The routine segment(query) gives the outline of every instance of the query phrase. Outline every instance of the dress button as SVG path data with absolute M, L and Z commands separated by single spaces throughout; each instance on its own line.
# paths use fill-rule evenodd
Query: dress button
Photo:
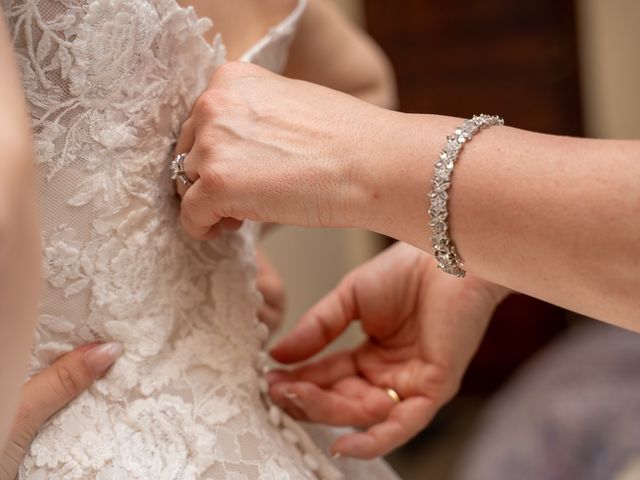
M 303 457 L 305 463 L 311 471 L 315 472 L 319 470 L 320 466 L 319 462 L 318 461 L 315 457 L 310 454 L 306 453 Z
M 287 428 L 286 428 L 282 430 L 282 433 L 285 439 L 289 442 L 293 444 L 299 443 L 299 439 L 297 434 L 291 430 Z
M 269 386 L 267 380 L 264 378 L 260 378 L 259 381 L 259 389 L 261 393 L 265 394 L 268 392 L 269 388 Z
M 270 332 L 268 327 L 265 323 L 261 322 L 259 322 L 257 328 L 257 335 L 260 342 L 264 343 L 268 340 Z
M 272 405 L 269 410 L 269 419 L 271 423 L 275 426 L 279 426 L 282 420 L 282 413 L 280 409 L 276 406 Z

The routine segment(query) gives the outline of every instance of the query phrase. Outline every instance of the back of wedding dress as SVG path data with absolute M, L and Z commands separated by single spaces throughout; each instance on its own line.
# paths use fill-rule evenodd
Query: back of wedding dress
M 268 358 L 262 349 L 269 330 L 255 318 L 260 299 L 254 283 L 255 226 L 250 224 L 214 242 L 202 243 L 189 240 L 178 226 L 178 204 L 167 170 L 179 127 L 216 68 L 225 62 L 225 49 L 219 37 L 209 45 L 202 36 L 212 23 L 170 0 L 1 0 L 10 26 L 32 118 L 39 165 L 43 220 L 44 268 L 43 294 L 31 368 L 33 374 L 71 348 L 93 340 L 119 341 L 125 352 L 109 373 L 45 425 L 34 441 L 20 471 L 20 479 L 279 479 L 338 478 L 342 477 L 299 426 L 268 401 L 263 373 Z M 285 65 L 288 47 L 306 2 L 301 0 L 294 11 L 243 57 L 277 72 Z M 346 464 L 349 478 L 392 478 L 383 465 Z

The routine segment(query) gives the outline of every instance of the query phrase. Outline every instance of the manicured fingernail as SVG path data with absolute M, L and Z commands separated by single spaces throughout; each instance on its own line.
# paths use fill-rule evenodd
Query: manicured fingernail
M 87 366 L 97 375 L 104 373 L 119 358 L 123 351 L 123 348 L 121 344 L 117 342 L 109 342 L 97 346 L 89 350 L 84 353 L 84 360 Z
M 304 411 L 305 410 L 305 406 L 301 399 L 300 398 L 296 393 L 290 391 L 286 391 L 284 394 L 285 398 L 287 398 L 289 402 L 299 409 Z

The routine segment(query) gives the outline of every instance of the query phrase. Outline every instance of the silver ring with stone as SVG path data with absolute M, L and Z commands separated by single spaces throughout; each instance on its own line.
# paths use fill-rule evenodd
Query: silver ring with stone
M 184 186 L 189 187 L 193 185 L 193 182 L 188 178 L 184 169 L 184 161 L 187 157 L 187 153 L 183 153 L 176 156 L 172 161 L 170 167 L 170 171 L 171 179 L 180 181 Z

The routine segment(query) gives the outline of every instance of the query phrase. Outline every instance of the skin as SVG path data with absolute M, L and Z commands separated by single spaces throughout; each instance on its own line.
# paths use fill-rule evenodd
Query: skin
M 185 169 L 194 186 L 182 190 L 181 222 L 188 233 L 198 239 L 214 239 L 229 218 L 317 227 L 359 227 L 389 235 L 421 249 L 426 259 L 417 260 L 414 253 L 398 246 L 349 276 L 340 286 L 301 320 L 300 326 L 272 351 L 280 362 L 310 361 L 305 366 L 271 376 L 272 398 L 297 418 L 367 428 L 366 432 L 347 435 L 331 446 L 334 453 L 366 458 L 384 454 L 411 438 L 454 393 L 462 373 L 481 338 L 493 308 L 506 293 L 498 284 L 625 328 L 640 332 L 640 142 L 579 139 L 539 134 L 506 127 L 494 127 L 479 134 L 461 152 L 449 194 L 449 227 L 469 274 L 463 281 L 435 271 L 429 240 L 428 196 L 433 167 L 446 138 L 463 120 L 431 115 L 409 115 L 388 111 L 320 86 L 281 77 L 247 64 L 228 64 L 217 72 L 184 126 L 177 148 L 186 153 Z M 359 319 L 370 339 L 357 349 L 324 359 L 312 359 L 353 319 Z M 385 388 L 393 387 L 403 399 L 397 406 L 383 394 Z
M 410 245 L 398 243 L 380 255 L 349 273 L 338 286 L 303 316 L 295 328 L 271 353 L 275 359 L 286 364 L 308 360 L 337 338 L 354 321 L 359 320 L 368 340 L 356 348 L 338 353 L 287 371 L 274 371 L 269 376 L 272 398 L 296 418 L 335 425 L 350 425 L 360 427 L 365 431 L 345 435 L 332 446 L 332 453 L 364 458 L 372 458 L 384 454 L 401 445 L 424 428 L 440 408 L 455 395 L 464 373 L 482 338 L 495 307 L 507 294 L 506 290 L 470 275 L 462 280 L 441 274 L 431 256 Z M 403 401 L 396 403 L 384 392 L 389 387 L 394 389 Z
M 236 0 L 232 2 L 225 0 L 193 0 L 187 1 L 179 0 L 179 4 L 184 7 L 193 7 L 199 17 L 207 17 L 213 20 L 213 27 L 203 35 L 209 42 L 213 41 L 216 35 L 220 34 L 227 50 L 228 59 L 236 60 L 269 31 L 271 27 L 281 21 L 295 8 L 297 0 Z M 238 28 L 241 24 L 242 28 Z
M 53 398 L 55 392 L 37 387 L 50 376 L 33 378 L 26 385 L 36 386 L 20 392 L 36 319 L 40 279 L 39 213 L 37 207 L 36 177 L 32 140 L 22 87 L 4 17 L 0 19 L 0 63 L 4 68 L 0 80 L 0 141 L 6 161 L 0 163 L 0 302 L 4 312 L 0 322 L 0 417 L 0 452 L 11 430 L 11 461 L 18 462 L 31 438 L 44 419 L 72 399 L 73 395 Z M 391 108 L 395 103 L 395 87 L 390 66 L 378 48 L 341 16 L 331 4 L 322 0 L 310 0 L 302 19 L 302 24 L 291 51 L 287 74 L 319 82 L 330 82 L 333 87 L 348 91 Z M 216 19 L 215 27 L 207 34 L 210 41 L 218 32 L 223 38 L 230 59 L 238 58 L 274 25 L 286 17 L 297 4 L 296 0 L 194 0 L 191 4 L 199 15 Z M 265 303 L 258 314 L 273 329 L 281 322 L 284 305 L 284 297 L 280 280 L 266 258 L 260 257 L 258 281 Z M 30 420 L 27 434 L 20 426 L 11 428 L 16 409 L 21 413 L 27 405 L 31 405 L 30 415 L 19 414 L 24 420 L 38 414 L 38 420 Z M 327 53 L 340 44 L 341 54 L 333 57 Z M 226 221 L 227 228 L 238 228 L 239 221 Z M 14 444 L 16 432 L 21 442 L 17 450 Z M 38 391 L 42 398 L 36 401 L 31 396 Z M 310 58 L 321 58 L 321 62 L 311 62 Z M 6 469 L 6 453 L 1 466 Z M 357 59 L 358 70 L 351 69 Z M 84 389 L 89 383 L 78 382 Z
M 20 464 L 38 430 L 47 419 L 72 400 L 99 378 L 103 376 L 123 350 L 119 344 L 90 344 L 78 348 L 63 356 L 46 369 L 34 376 L 22 386 L 20 407 L 12 425 L 8 441 L 3 449 L 0 449 L 0 480 L 13 480 L 17 477 Z
M 409 115 L 385 110 L 330 89 L 277 76 L 252 65 L 230 63 L 219 69 L 187 120 L 178 145 L 184 151 L 191 151 L 185 161 L 186 175 L 196 183 L 183 194 L 181 218 L 185 230 L 195 238 L 205 239 L 217 236 L 220 220 L 226 217 L 318 227 L 359 227 L 386 234 L 430 252 L 428 205 L 432 168 L 447 137 L 463 120 L 431 115 Z M 640 331 L 640 221 L 640 141 L 591 140 L 544 135 L 506 127 L 494 127 L 479 134 L 464 148 L 454 172 L 449 205 L 451 234 L 465 262 L 466 271 L 484 279 L 622 327 Z
M 0 447 L 5 443 L 19 398 L 19 388 L 23 380 L 36 317 L 38 287 L 40 283 L 39 256 L 39 230 L 34 169 L 34 159 L 30 128 L 20 81 L 4 18 L 0 10 L 0 63 L 3 67 L 3 73 L 0 77 L 0 142 L 3 159 L 0 163 L 0 273 L 0 303 L 2 310 L 0 321 L 0 409 Z

